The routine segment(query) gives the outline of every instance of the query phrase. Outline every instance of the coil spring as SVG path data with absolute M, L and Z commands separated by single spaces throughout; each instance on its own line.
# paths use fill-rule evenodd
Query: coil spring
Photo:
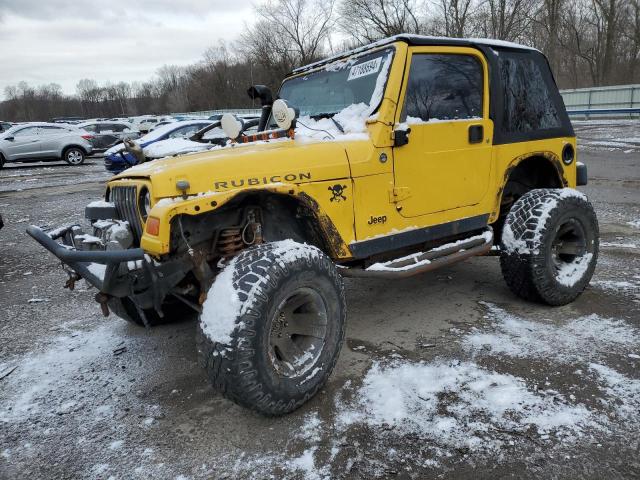
M 221 231 L 218 240 L 218 250 L 225 257 L 234 255 L 246 247 L 242 239 L 242 233 L 240 228 L 229 228 Z

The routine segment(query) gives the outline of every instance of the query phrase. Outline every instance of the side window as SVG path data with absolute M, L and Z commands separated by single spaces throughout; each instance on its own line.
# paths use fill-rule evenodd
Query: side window
M 29 127 L 22 129 L 15 132 L 13 136 L 16 137 L 28 136 L 37 134 L 37 127 Z
M 89 124 L 91 125 L 88 125 L 81 127 L 82 129 L 87 131 L 88 132 L 95 133 L 97 130 L 97 125 L 93 124 Z
M 402 117 L 402 120 L 415 121 L 451 120 L 477 118 L 482 116 L 483 72 L 481 63 L 474 56 L 457 54 L 416 54 L 412 58 Z
M 110 124 L 106 123 L 107 124 L 101 124 L 99 128 L 100 128 L 100 133 L 111 133 L 115 131 L 116 131 L 115 126 L 114 124 Z
M 187 137 L 193 135 L 193 134 L 206 126 L 208 124 L 196 124 L 194 125 L 190 125 L 182 127 L 173 132 L 169 136 L 169 138 Z
M 64 129 L 58 127 L 48 126 L 42 126 L 38 128 L 38 134 L 41 135 L 52 135 L 59 134 L 64 132 Z
M 562 123 L 552 96 L 548 81 L 533 58 L 519 53 L 504 52 L 500 51 L 499 60 L 501 80 L 504 87 L 503 110 L 503 131 L 511 133 L 516 133 L 561 127 Z

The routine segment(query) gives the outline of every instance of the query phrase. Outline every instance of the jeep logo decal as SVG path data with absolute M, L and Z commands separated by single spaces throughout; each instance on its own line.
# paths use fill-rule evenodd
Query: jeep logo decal
M 285 182 L 293 182 L 307 180 L 311 180 L 311 173 L 307 171 L 307 173 L 276 175 L 261 177 L 262 178 L 253 177 L 229 180 L 230 181 L 218 181 L 214 182 L 214 190 L 247 187 Z
M 386 223 L 387 219 L 387 217 L 383 215 L 384 216 L 376 216 L 378 217 L 371 216 L 370 220 L 366 223 L 368 223 L 368 225 L 382 224 Z

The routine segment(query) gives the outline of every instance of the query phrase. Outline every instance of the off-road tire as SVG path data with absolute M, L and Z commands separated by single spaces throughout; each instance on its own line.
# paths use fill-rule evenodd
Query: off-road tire
M 163 317 L 160 317 L 156 311 L 152 309 L 145 309 L 144 313 L 149 327 L 183 321 L 194 320 L 196 317 L 196 312 L 185 304 L 176 299 L 172 298 L 163 304 Z M 145 327 L 144 321 L 131 300 L 126 298 L 111 298 L 108 302 L 108 306 L 111 313 L 128 322 L 138 326 Z
M 577 298 L 589 283 L 597 262 L 599 243 L 599 232 L 597 219 L 593 207 L 584 195 L 572 189 L 536 189 L 525 194 L 513 205 L 506 218 L 502 236 L 500 262 L 503 277 L 513 293 L 526 300 L 555 306 L 568 304 Z M 577 264 L 575 276 L 563 276 L 562 272 L 570 271 Z M 575 255 L 563 253 L 567 250 L 575 250 Z
M 222 343 L 213 340 L 207 335 L 202 318 L 199 323 L 197 341 L 200 363 L 205 369 L 214 388 L 227 398 L 240 405 L 268 416 L 282 415 L 297 409 L 314 396 L 325 383 L 336 363 L 344 337 L 346 305 L 342 278 L 331 260 L 317 248 L 288 240 L 286 246 L 281 242 L 267 243 L 250 248 L 242 252 L 225 268 L 232 269 L 232 284 L 242 305 L 236 317 L 230 342 Z M 277 370 L 277 347 L 272 346 L 273 330 L 282 320 L 280 307 L 302 290 L 319 295 L 326 310 L 326 329 L 317 357 L 312 357 L 312 363 L 301 375 L 285 376 Z M 291 245 L 296 247 L 292 255 Z
M 70 165 L 75 166 L 81 165 L 84 163 L 86 156 L 86 152 L 82 148 L 78 147 L 67 147 L 63 152 L 62 157 L 64 161 Z M 72 158 L 76 158 L 80 160 L 71 160 L 70 155 L 75 156 Z

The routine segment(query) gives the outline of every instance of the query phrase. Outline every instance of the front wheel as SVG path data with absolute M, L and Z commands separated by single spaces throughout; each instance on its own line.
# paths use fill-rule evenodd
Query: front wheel
M 315 395 L 328 378 L 337 360 L 344 336 L 346 305 L 342 279 L 332 261 L 317 248 L 288 240 L 255 246 L 242 252 L 229 263 L 217 277 L 207 296 L 199 322 L 198 341 L 199 357 L 215 389 L 234 402 L 266 415 L 281 415 L 295 410 Z
M 500 264 L 505 282 L 514 293 L 524 299 L 554 305 L 564 305 L 576 299 L 586 287 L 592 276 L 597 262 L 599 242 L 598 222 L 592 206 L 584 195 L 576 190 L 566 189 L 536 189 L 525 194 L 515 203 L 507 215 L 502 235 Z
M 63 154 L 63 159 L 70 165 L 76 166 L 84 163 L 85 157 L 85 153 L 82 149 L 75 147 L 71 147 L 66 150 Z

